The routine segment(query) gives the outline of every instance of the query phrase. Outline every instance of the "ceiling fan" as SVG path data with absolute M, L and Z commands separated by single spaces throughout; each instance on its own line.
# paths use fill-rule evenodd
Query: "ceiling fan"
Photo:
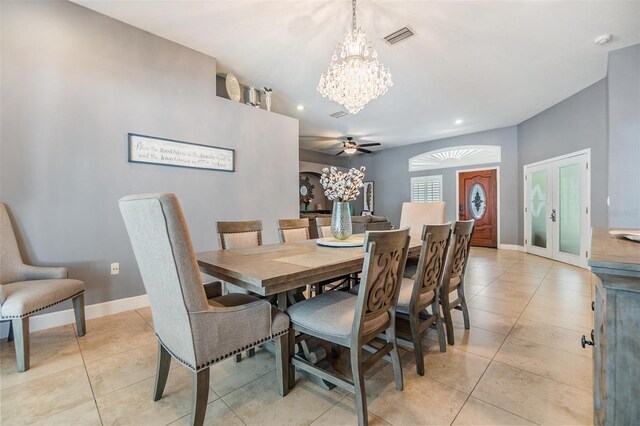
M 382 144 L 378 143 L 372 143 L 358 144 L 357 142 L 353 141 L 353 137 L 346 137 L 347 141 L 342 141 L 343 146 L 341 151 L 336 155 L 338 156 L 344 153 L 351 155 L 355 154 L 357 152 L 367 153 L 368 154 L 373 152 L 364 148 L 364 147 L 379 146 Z

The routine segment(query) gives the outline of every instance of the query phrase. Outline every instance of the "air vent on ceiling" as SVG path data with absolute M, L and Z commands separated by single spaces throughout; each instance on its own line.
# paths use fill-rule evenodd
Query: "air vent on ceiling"
M 414 33 L 409 27 L 404 27 L 384 37 L 384 39 L 388 44 L 393 45 L 414 35 Z
M 344 111 L 339 111 L 331 114 L 329 115 L 335 118 L 340 118 L 348 114 Z

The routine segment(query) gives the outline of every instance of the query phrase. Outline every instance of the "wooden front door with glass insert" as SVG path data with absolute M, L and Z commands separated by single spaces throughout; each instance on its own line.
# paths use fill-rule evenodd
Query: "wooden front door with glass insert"
M 463 172 L 459 172 L 459 184 L 458 189 L 459 197 L 458 214 L 459 220 L 475 220 L 475 225 L 471 245 L 476 246 L 497 248 L 497 242 L 498 221 L 497 214 L 497 170 L 493 169 L 491 170 L 486 170 Z

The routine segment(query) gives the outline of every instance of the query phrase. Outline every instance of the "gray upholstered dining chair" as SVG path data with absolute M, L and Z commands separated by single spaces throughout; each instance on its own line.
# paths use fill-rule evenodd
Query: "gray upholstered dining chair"
M 155 331 L 158 341 L 158 360 L 153 400 L 158 401 L 162 396 L 169 372 L 171 357 L 175 358 L 193 372 L 193 383 L 191 424 L 201 425 L 204 419 L 209 389 L 209 369 L 211 365 L 266 341 L 275 340 L 276 356 L 276 366 L 279 373 L 279 391 L 284 396 L 288 391 L 288 370 L 287 365 L 289 318 L 265 301 L 246 294 L 233 294 L 207 299 L 190 236 L 179 202 L 173 194 L 159 193 L 126 196 L 118 201 L 151 306 Z
M 67 300 L 72 300 L 75 315 L 77 335 L 82 337 L 85 333 L 84 291 L 85 287 L 84 282 L 74 279 L 68 279 L 67 269 L 63 267 L 38 267 L 24 264 L 22 260 L 14 231 L 11 224 L 6 205 L 0 202 L 0 321 L 10 320 L 10 335 L 14 340 L 18 372 L 23 372 L 29 369 L 30 365 L 29 322 L 30 315 Z
M 395 314 L 402 276 L 410 240 L 408 229 L 388 231 L 373 231 L 365 233 L 365 257 L 363 267 L 363 276 L 357 296 L 346 292 L 334 291 L 324 293 L 293 305 L 287 311 L 291 320 L 291 327 L 289 347 L 292 365 L 337 385 L 355 394 L 357 412 L 359 425 L 367 424 L 367 405 L 364 384 L 364 372 L 386 355 L 390 354 L 395 375 L 395 385 L 398 390 L 402 390 L 403 382 L 401 366 L 395 334 Z M 293 353 L 295 342 L 294 331 L 313 336 L 349 348 L 352 373 L 352 381 L 342 377 L 337 377 Z M 387 341 L 377 351 L 370 343 L 383 331 Z M 374 352 L 368 357 L 363 357 L 363 349 Z M 292 371 L 288 376 L 292 380 Z
M 309 224 L 309 218 L 304 218 L 300 219 L 278 219 L 278 234 L 281 243 L 285 243 L 310 239 Z
M 325 238 L 331 236 L 331 229 L 332 217 L 318 217 L 314 220 L 316 221 L 316 225 L 318 238 Z
M 451 223 L 440 225 L 424 225 L 421 238 L 422 244 L 415 279 L 403 278 L 399 295 L 396 315 L 409 323 L 410 335 L 406 337 L 399 332 L 397 336 L 410 341 L 415 355 L 417 374 L 424 376 L 424 361 L 422 347 L 422 337 L 431 326 L 437 330 L 441 351 L 446 352 L 445 334 L 439 307 L 439 297 L 451 235 Z M 430 306 L 431 312 L 427 311 Z
M 453 345 L 455 340 L 451 310 L 456 309 L 461 310 L 463 314 L 464 324 L 465 329 L 470 329 L 470 322 L 466 297 L 464 291 L 464 278 L 470 252 L 471 241 L 474 228 L 474 220 L 460 221 L 455 222 L 453 229 L 452 243 L 450 245 L 447 263 L 443 277 L 440 295 L 440 303 L 442 307 L 445 323 L 448 344 Z M 457 298 L 451 301 L 451 293 L 457 289 Z
M 216 221 L 216 228 L 220 244 L 221 250 L 257 247 L 262 245 L 262 233 L 263 225 L 261 220 L 251 220 L 249 221 Z M 227 291 L 231 290 L 235 293 L 239 293 L 250 294 L 247 290 L 236 286 L 230 283 L 225 283 Z M 252 348 L 247 351 L 247 356 L 252 357 L 255 353 L 255 348 Z M 243 356 L 239 353 L 236 356 L 236 362 L 240 362 Z

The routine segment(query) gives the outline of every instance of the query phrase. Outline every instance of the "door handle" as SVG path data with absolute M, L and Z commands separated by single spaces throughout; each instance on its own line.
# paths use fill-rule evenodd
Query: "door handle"
M 464 217 L 464 208 L 462 204 L 460 204 L 459 207 L 459 218 L 463 219 Z
M 552 212 L 550 218 L 553 222 L 556 222 L 556 209 L 552 209 Z

